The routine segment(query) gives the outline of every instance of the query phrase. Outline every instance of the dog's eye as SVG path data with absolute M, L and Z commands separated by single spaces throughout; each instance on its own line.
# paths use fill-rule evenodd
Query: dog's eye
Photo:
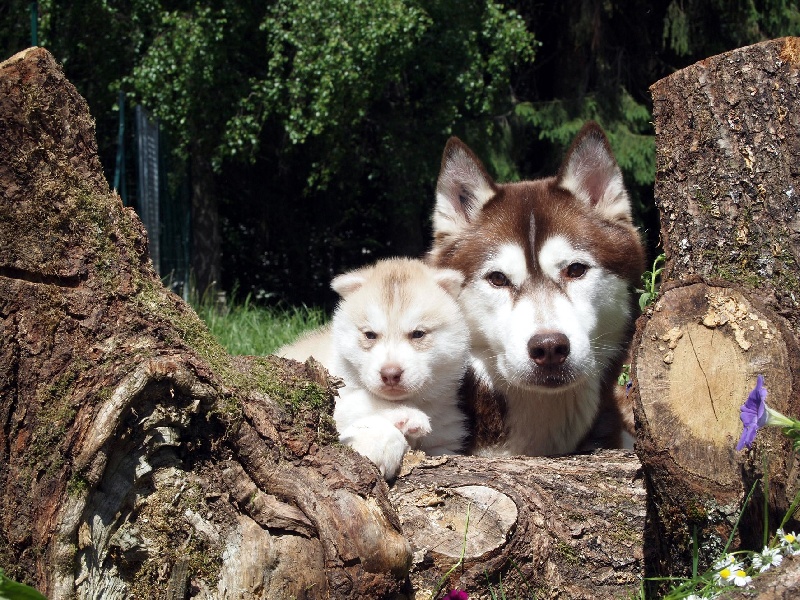
M 576 279 L 581 277 L 588 271 L 589 267 L 587 265 L 580 263 L 576 262 L 571 264 L 564 269 L 563 273 L 566 278 L 572 279 Z
M 413 339 L 419 339 L 423 338 L 426 334 L 426 332 L 422 330 L 415 330 L 411 332 L 410 337 Z
M 376 333 L 372 331 L 367 331 L 363 332 L 365 338 L 369 340 L 374 340 L 378 337 Z
M 494 271 L 489 273 L 486 277 L 490 284 L 496 287 L 507 287 L 511 286 L 511 283 L 507 276 L 503 273 L 498 271 Z

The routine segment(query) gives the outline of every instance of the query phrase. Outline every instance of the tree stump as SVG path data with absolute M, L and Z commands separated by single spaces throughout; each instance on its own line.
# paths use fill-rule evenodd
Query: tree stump
M 272 357 L 230 357 L 221 349 L 192 310 L 158 281 L 148 257 L 146 232 L 132 210 L 123 207 L 102 176 L 88 108 L 47 51 L 35 47 L 0 63 L 0 464 L 0 565 L 10 577 L 33 585 L 50 598 L 425 598 L 458 559 L 466 530 L 463 567 L 451 572 L 447 585 L 468 587 L 472 598 L 488 598 L 502 588 L 509 597 L 537 589 L 537 597 L 609 598 L 623 596 L 639 585 L 645 506 L 638 459 L 630 453 L 614 452 L 559 458 L 491 459 L 451 457 L 410 462 L 391 491 L 370 462 L 338 443 L 331 416 L 334 391 L 317 363 L 300 364 Z
M 690 573 L 693 553 L 699 549 L 702 569 L 722 551 L 753 483 L 763 478 L 744 514 L 736 539 L 743 547 L 758 548 L 763 544 L 765 502 L 771 531 L 778 526 L 798 488 L 798 472 L 791 446 L 779 431 L 762 430 L 751 451 L 736 452 L 734 448 L 742 430 L 738 412 L 761 373 L 765 379 L 769 405 L 788 415 L 800 416 L 800 352 L 797 345 L 800 332 L 800 212 L 796 197 L 800 189 L 800 96 L 798 85 L 800 38 L 784 38 L 751 46 L 706 59 L 652 85 L 657 154 L 656 201 L 660 211 L 662 243 L 667 257 L 661 297 L 637 325 L 632 372 L 637 423 L 637 452 L 644 466 L 648 492 L 648 527 L 645 538 L 647 575 L 677 575 Z

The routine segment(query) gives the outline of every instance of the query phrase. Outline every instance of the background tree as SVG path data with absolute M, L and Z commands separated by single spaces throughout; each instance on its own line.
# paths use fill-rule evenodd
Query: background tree
M 169 133 L 181 175 L 189 162 L 194 201 L 195 223 L 196 258 L 209 257 L 204 269 L 194 267 L 200 283 L 217 279 L 222 288 L 284 301 L 317 304 L 333 301 L 326 288 L 332 274 L 388 254 L 422 254 L 428 245 L 428 221 L 442 148 L 449 134 L 461 135 L 484 159 L 495 176 L 505 180 L 551 173 L 583 120 L 594 117 L 606 128 L 635 199 L 651 248 L 657 245 L 658 226 L 651 196 L 655 166 L 649 86 L 670 72 L 718 52 L 773 37 L 800 34 L 800 12 L 791 0 L 662 0 L 644 4 L 628 0 L 585 0 L 579 3 L 501 2 L 458 3 L 442 0 L 382 0 L 368 3 L 333 0 L 253 2 L 137 0 L 133 2 L 90 0 L 68 3 L 46 0 L 39 3 L 41 40 L 63 64 L 67 75 L 87 100 L 96 119 L 100 155 L 108 177 L 113 172 L 117 135 L 116 93 L 123 87 L 158 116 Z M 0 27 L 0 46 L 14 52 L 28 44 L 29 3 L 12 2 Z

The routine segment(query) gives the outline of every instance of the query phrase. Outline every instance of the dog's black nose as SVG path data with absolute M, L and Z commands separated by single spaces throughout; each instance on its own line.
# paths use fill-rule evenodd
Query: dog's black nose
M 566 360 L 570 353 L 570 344 L 569 340 L 565 334 L 558 332 L 544 332 L 531 337 L 528 343 L 528 351 L 531 358 L 537 365 L 544 367 L 553 367 L 561 365 Z

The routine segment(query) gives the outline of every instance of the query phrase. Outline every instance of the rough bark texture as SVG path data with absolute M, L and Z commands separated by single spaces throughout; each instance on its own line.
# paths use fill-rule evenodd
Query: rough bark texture
M 465 565 L 451 574 L 450 583 L 469 587 L 472 598 L 486 598 L 501 585 L 510 598 L 534 588 L 540 597 L 619 597 L 636 587 L 641 571 L 641 535 L 644 525 L 643 488 L 635 456 L 621 452 L 553 459 L 488 460 L 471 457 L 439 459 L 412 465 L 391 491 L 368 461 L 337 443 L 331 415 L 334 396 L 327 377 L 313 362 L 303 365 L 274 358 L 231 358 L 219 347 L 190 308 L 163 287 L 151 269 L 143 225 L 107 187 L 97 158 L 92 121 L 84 103 L 45 49 L 30 49 L 0 64 L 0 484 L 0 565 L 9 576 L 35 585 L 51 598 L 422 598 L 457 560 L 466 527 Z
M 751 451 L 734 451 L 740 432 L 739 409 L 761 373 L 765 378 L 770 406 L 790 415 L 800 415 L 800 352 L 798 348 L 800 284 L 800 209 L 795 195 L 800 191 L 800 97 L 799 85 L 800 39 L 785 37 L 707 59 L 652 85 L 657 154 L 656 201 L 661 214 L 662 242 L 667 257 L 661 298 L 637 325 L 632 372 L 637 422 L 637 451 L 645 470 L 648 493 L 648 526 L 645 538 L 647 575 L 675 575 L 691 572 L 694 535 L 700 548 L 701 569 L 718 556 L 733 527 L 745 497 L 755 482 L 768 477 L 768 491 L 760 483 L 738 529 L 738 544 L 758 548 L 763 537 L 765 492 L 772 531 L 779 524 L 798 488 L 798 471 L 789 442 L 776 430 L 761 430 Z
M 414 466 L 409 474 L 402 474 L 390 494 L 415 554 L 410 579 L 417 599 L 430 598 L 441 579 L 464 555 L 464 563 L 449 576 L 446 588 L 468 589 L 472 598 L 501 597 L 500 590 L 505 590 L 507 597 L 540 598 L 616 598 L 628 596 L 638 588 L 642 569 L 642 536 L 645 512 L 644 488 L 637 459 L 629 452 L 603 451 L 596 454 L 553 458 L 517 457 L 491 460 L 468 457 L 431 458 Z

